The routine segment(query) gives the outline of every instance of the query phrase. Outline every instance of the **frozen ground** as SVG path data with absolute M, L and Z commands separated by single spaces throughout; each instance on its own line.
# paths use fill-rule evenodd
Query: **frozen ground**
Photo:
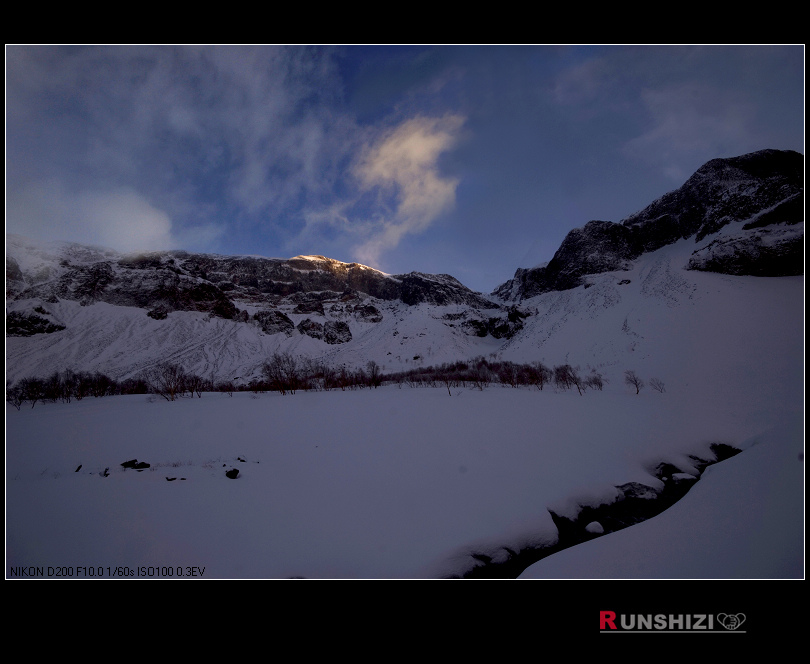
M 683 271 L 689 246 L 684 242 L 643 257 L 631 271 L 593 276 L 591 288 L 542 295 L 523 304 L 536 310 L 521 334 L 497 350 L 503 359 L 579 364 L 584 373 L 597 368 L 609 382 L 602 393 L 491 387 L 484 392 L 388 386 L 375 390 L 271 394 L 213 394 L 173 402 L 126 395 L 6 410 L 6 575 L 16 568 L 101 568 L 104 573 L 161 568 L 202 570 L 203 578 L 431 578 L 454 574 L 470 566 L 472 552 L 499 557 L 504 549 L 554 541 L 558 535 L 547 508 L 574 514 L 578 505 L 612 500 L 616 486 L 633 481 L 655 485 L 650 469 L 665 460 L 690 473 L 689 454 L 702 454 L 713 441 L 745 447 L 744 453 L 710 468 L 683 501 L 652 520 L 553 555 L 524 572 L 525 578 L 803 578 L 804 476 L 803 446 L 804 381 L 803 278 L 736 277 Z M 6 349 L 13 376 L 27 375 L 46 350 L 68 363 L 90 338 L 91 326 L 82 324 L 72 342 L 34 338 L 31 346 L 18 339 Z M 665 381 L 664 394 L 644 388 L 638 395 L 622 381 L 626 369 Z M 104 356 L 138 361 L 139 346 L 113 334 Z M 434 341 L 432 362 L 458 360 L 456 348 Z M 120 463 L 134 458 L 152 465 L 142 472 L 121 469 Z M 419 316 L 409 321 L 408 335 L 420 339 Z M 400 344 L 394 336 L 376 342 L 384 357 L 388 344 Z M 112 316 L 114 306 L 85 307 Z M 236 481 L 224 476 L 231 467 L 241 471 Z M 158 336 L 158 351 L 175 347 Z
M 656 483 L 647 470 L 660 461 L 669 461 L 689 472 L 688 453 L 703 452 L 709 441 L 742 444 L 748 437 L 732 418 L 717 417 L 713 432 L 700 425 L 700 413 L 684 411 L 678 431 L 661 432 L 667 409 L 666 394 L 636 395 L 621 389 L 585 394 L 494 387 L 485 391 L 459 390 L 451 397 L 442 389 L 389 388 L 289 395 L 205 394 L 202 398 L 148 402 L 145 396 L 110 397 L 7 411 L 7 566 L 95 567 L 135 571 L 142 566 L 203 569 L 204 578 L 431 578 L 464 570 L 471 551 L 497 556 L 500 548 L 555 541 L 557 533 L 546 508 L 574 511 L 574 504 L 611 500 L 616 485 L 631 481 Z M 673 522 L 680 505 L 654 520 L 580 547 L 609 546 L 618 567 L 587 565 L 580 560 L 555 568 L 551 557 L 527 572 L 531 575 L 661 577 L 789 576 L 802 575 L 802 428 L 793 417 L 785 430 L 762 437 L 763 443 L 713 468 L 683 500 L 687 516 Z M 120 463 L 134 458 L 152 465 L 142 472 L 121 468 Z M 622 542 L 647 528 L 647 547 Z M 239 479 L 227 479 L 225 470 L 239 468 Z M 680 546 L 665 547 L 662 530 Z

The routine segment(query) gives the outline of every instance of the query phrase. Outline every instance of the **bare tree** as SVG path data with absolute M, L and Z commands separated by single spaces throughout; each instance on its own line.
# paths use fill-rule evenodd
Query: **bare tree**
M 649 382 L 650 387 L 656 391 L 660 393 L 665 393 L 665 387 L 664 382 L 657 378 L 651 378 Z
M 505 361 L 498 364 L 496 371 L 500 383 L 504 385 L 509 385 L 514 388 L 518 388 L 521 383 L 521 378 L 519 366 L 509 361 Z
M 636 394 L 639 394 L 641 388 L 645 386 L 645 382 L 632 370 L 626 370 L 625 373 L 625 383 L 630 386 L 636 388 Z
M 552 373 L 550 369 L 541 362 L 537 361 L 528 366 L 526 370 L 529 383 L 536 386 L 540 390 L 542 391 L 545 385 L 551 381 L 552 377 Z
M 574 383 L 573 377 L 575 372 L 573 368 L 568 364 L 555 366 L 553 370 L 553 377 L 555 385 L 558 389 L 569 389 Z
M 169 401 L 173 401 L 181 397 L 186 389 L 186 374 L 184 369 L 178 365 L 166 363 L 162 363 L 144 372 L 144 378 L 152 391 Z
M 22 401 L 31 401 L 31 407 L 34 408 L 37 401 L 42 400 L 45 390 L 44 382 L 42 379 L 34 378 L 24 378 L 19 381 L 17 385 L 22 396 Z
M 12 385 L 7 379 L 6 386 L 6 401 L 15 407 L 19 411 L 25 399 L 22 389 L 17 385 Z
M 375 389 L 382 384 L 382 375 L 380 367 L 374 360 L 370 360 L 367 364 L 366 378 L 370 387 L 372 385 Z
M 297 360 L 294 356 L 289 353 L 281 353 L 275 352 L 268 362 L 263 363 L 262 370 L 270 385 L 270 389 L 279 391 L 284 396 L 288 391 L 292 394 L 302 386 L 302 373 Z
M 210 388 L 209 381 L 195 374 L 186 375 L 185 384 L 185 389 L 189 390 L 192 394 L 197 394 L 198 398 L 201 398 L 202 392 Z
M 585 386 L 602 391 L 604 384 L 605 380 L 599 372 L 593 371 L 591 375 L 585 380 Z
M 569 377 L 570 381 L 577 389 L 580 396 L 582 396 L 583 392 L 586 387 L 586 380 L 582 378 L 582 377 L 577 370 L 569 366 Z

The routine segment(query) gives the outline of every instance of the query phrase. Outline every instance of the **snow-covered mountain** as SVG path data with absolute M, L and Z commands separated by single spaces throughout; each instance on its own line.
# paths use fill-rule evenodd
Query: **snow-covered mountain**
M 585 284 L 587 275 L 628 268 L 640 256 L 683 239 L 691 239 L 694 251 L 685 268 L 740 275 L 781 276 L 803 274 L 804 172 L 803 155 L 790 151 L 764 150 L 734 158 L 709 161 L 691 176 L 682 187 L 665 195 L 621 222 L 593 221 L 569 233 L 549 263 L 530 269 L 518 269 L 514 277 L 493 292 L 507 301 L 517 301 L 548 291 L 569 289 Z
M 7 236 L 7 377 L 16 379 L 23 375 L 42 375 L 61 369 L 101 371 L 115 378 L 126 378 L 155 363 L 170 359 L 203 376 L 247 382 L 266 358 L 277 350 L 323 358 L 334 364 L 365 365 L 371 358 L 388 367 L 406 366 L 443 352 L 449 357 L 467 356 L 471 348 L 470 334 L 451 330 L 457 326 L 474 330 L 474 337 L 508 332 L 507 310 L 500 303 L 470 290 L 449 275 L 406 274 L 392 276 L 355 263 L 349 264 L 319 256 L 300 256 L 288 260 L 162 252 L 134 256 L 66 243 L 37 243 L 18 236 Z
M 517 278 L 490 296 L 471 292 L 450 276 L 392 275 L 311 255 L 288 260 L 165 253 L 131 257 L 100 249 L 7 237 L 7 381 L 59 371 L 100 371 L 121 380 L 167 360 L 201 376 L 248 382 L 277 349 L 359 367 L 373 359 L 385 371 L 480 357 L 570 365 L 604 377 L 604 389 L 587 390 L 460 386 L 445 390 L 386 385 L 379 390 L 313 391 L 291 397 L 273 394 L 208 394 L 173 402 L 141 394 L 7 408 L 7 575 L 25 575 L 50 565 L 93 564 L 71 575 L 141 576 L 194 573 L 208 578 L 416 578 L 476 575 L 485 563 L 509 563 L 527 551 L 564 549 L 526 569 L 525 578 L 800 578 L 804 575 L 803 540 L 804 277 L 794 271 L 804 234 L 794 191 L 720 214 L 722 201 L 768 188 L 736 176 L 706 190 L 704 221 L 632 252 L 613 241 L 595 241 L 573 254 L 582 258 L 562 267 L 563 248 L 545 268 L 562 280 L 550 289 Z M 663 494 L 671 483 L 700 482 L 669 511 L 631 528 L 612 530 L 616 503 Z M 702 473 L 697 464 L 718 442 L 744 451 Z M 616 225 L 598 221 L 572 235 L 610 238 Z M 647 383 L 640 393 L 623 381 L 629 369 Z M 142 473 L 123 465 L 135 458 L 152 465 Z M 573 536 L 561 518 L 578 519 Z M 771 263 L 766 272 L 738 267 Z
M 117 380 L 132 377 L 160 362 L 172 361 L 203 377 L 247 383 L 260 373 L 262 363 L 276 351 L 288 351 L 337 365 L 362 366 L 372 359 L 386 372 L 495 354 L 506 359 L 561 361 L 568 357 L 595 365 L 615 361 L 616 348 L 642 348 L 640 327 L 654 319 L 657 306 L 682 309 L 697 297 L 696 272 L 782 276 L 803 274 L 803 157 L 799 153 L 767 150 L 731 159 L 716 159 L 701 167 L 685 184 L 621 223 L 594 221 L 570 232 L 548 265 L 518 272 L 489 296 L 473 292 L 451 276 L 417 273 L 389 275 L 356 263 L 345 263 L 320 256 L 299 256 L 291 259 L 193 254 L 179 251 L 124 255 L 106 249 L 66 243 L 39 243 L 12 234 L 6 237 L 7 381 L 65 370 L 102 372 Z M 602 334 L 583 349 L 579 340 L 593 335 L 571 334 L 572 321 L 599 323 Z

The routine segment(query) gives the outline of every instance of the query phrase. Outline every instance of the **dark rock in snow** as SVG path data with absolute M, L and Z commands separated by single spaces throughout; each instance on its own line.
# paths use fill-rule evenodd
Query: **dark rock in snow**
M 147 316 L 148 316 L 156 320 L 162 320 L 167 318 L 168 312 L 166 308 L 162 306 L 158 306 L 153 309 L 147 312 Z
M 486 323 L 482 321 L 473 319 L 462 322 L 461 326 L 464 331 L 471 336 L 486 337 L 489 332 Z
M 28 314 L 20 312 L 11 311 L 6 316 L 6 336 L 32 336 L 38 334 L 49 334 L 66 329 L 65 326 L 53 322 L 42 316 L 32 313 Z
M 322 340 L 324 336 L 324 327 L 322 324 L 307 318 L 299 323 L 296 329 L 302 334 L 305 334 L 316 339 Z
M 688 269 L 739 275 L 762 276 L 798 276 L 804 273 L 804 240 L 803 227 L 781 225 L 763 228 L 755 227 L 743 235 L 727 236 L 721 234 L 704 247 L 695 251 L 687 264 Z
M 412 272 L 405 275 L 399 275 L 395 278 L 400 279 L 400 293 L 399 298 L 407 305 L 416 305 L 422 303 L 437 305 L 464 304 L 486 308 L 493 308 L 495 305 L 481 295 L 470 290 L 450 275 L 432 275 L 416 272 Z
M 261 310 L 254 314 L 254 319 L 258 321 L 263 332 L 270 335 L 280 333 L 284 333 L 289 336 L 295 328 L 291 319 L 279 311 L 273 310 Z
M 323 331 L 323 340 L 329 344 L 339 344 L 351 341 L 352 337 L 351 331 L 349 327 L 345 322 L 339 321 L 329 321 L 324 324 Z
M 321 315 L 324 315 L 323 303 L 318 299 L 309 299 L 299 303 L 295 308 L 294 313 L 299 314 L 306 314 L 313 313 Z
M 359 321 L 374 323 L 378 323 L 382 321 L 383 317 L 379 310 L 374 306 L 370 304 L 356 304 L 353 309 L 355 319 Z
M 138 462 L 136 458 L 122 463 L 120 465 L 125 468 L 129 468 L 137 470 L 142 470 L 150 467 L 150 464 L 145 462 Z

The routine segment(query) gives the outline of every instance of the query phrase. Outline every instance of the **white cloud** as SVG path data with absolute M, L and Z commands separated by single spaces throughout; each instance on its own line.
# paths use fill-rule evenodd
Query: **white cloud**
M 391 211 L 371 225 L 369 238 L 355 250 L 361 262 L 376 264 L 382 252 L 397 246 L 405 235 L 424 231 L 442 214 L 454 206 L 458 179 L 444 176 L 439 172 L 438 161 L 441 155 L 456 144 L 464 118 L 457 115 L 449 115 L 439 118 L 419 117 L 406 121 L 386 133 L 365 149 L 355 172 L 364 191 L 379 190 L 382 200 L 392 197 Z
M 10 194 L 7 203 L 7 231 L 45 240 L 63 240 L 104 246 L 123 252 L 178 248 L 172 233 L 172 222 L 167 214 L 151 205 L 147 200 L 131 189 L 120 189 L 104 192 L 69 192 L 57 181 L 32 183 L 17 193 Z

